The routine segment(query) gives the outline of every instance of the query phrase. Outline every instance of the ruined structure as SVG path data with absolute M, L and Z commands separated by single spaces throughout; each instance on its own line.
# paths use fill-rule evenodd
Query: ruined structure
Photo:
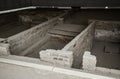
M 82 19 L 82 21 L 78 23 L 74 23 L 75 19 L 71 19 L 69 18 L 71 14 L 73 13 L 66 10 L 58 10 L 54 9 L 56 10 L 37 10 L 23 11 L 8 14 L 0 16 L 2 18 L 0 21 L 0 77 L 1 79 L 6 78 L 4 79 L 9 79 L 9 75 L 12 79 L 19 78 L 27 79 L 25 78 L 34 79 L 57 79 L 55 78 L 62 79 L 119 79 L 120 77 L 120 62 L 119 64 L 120 56 L 120 21 L 107 21 L 95 19 L 96 20 L 89 19 L 84 23 Z M 13 19 L 12 20 L 8 19 L 5 17 Z M 74 17 L 78 16 L 79 18 L 79 15 L 74 16 Z

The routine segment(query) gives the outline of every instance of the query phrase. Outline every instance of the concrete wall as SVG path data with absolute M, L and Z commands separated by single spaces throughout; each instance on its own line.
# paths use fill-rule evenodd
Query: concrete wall
M 82 66 L 82 60 L 84 52 L 85 51 L 89 50 L 88 51 L 91 49 L 93 37 L 94 35 L 94 28 L 95 22 L 92 23 L 84 30 L 77 36 L 68 44 L 61 50 L 72 51 L 74 56 L 73 57 L 73 67 L 77 68 L 81 68 Z
M 120 42 L 120 22 L 108 21 L 97 21 L 96 23 L 95 34 L 95 38 L 99 40 L 103 40 L 115 42 Z
M 20 33 L 10 37 L 7 39 L 10 44 L 11 49 L 11 53 L 14 54 L 21 55 L 21 53 L 24 54 L 24 50 L 26 54 L 27 53 L 33 50 L 32 48 L 30 49 L 28 48 L 35 44 L 39 41 L 43 42 L 47 41 L 43 38 L 46 38 L 47 31 L 49 30 L 57 24 L 59 20 L 58 21 L 58 17 L 61 17 L 62 15 L 59 16 L 54 18 L 48 21 L 43 23 L 31 28 Z

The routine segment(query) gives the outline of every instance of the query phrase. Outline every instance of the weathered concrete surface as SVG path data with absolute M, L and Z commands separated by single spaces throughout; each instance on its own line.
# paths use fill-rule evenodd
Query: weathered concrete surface
M 61 50 L 65 50 L 68 51 L 66 50 L 71 51 L 73 52 L 74 59 L 73 57 L 73 67 L 76 68 L 81 68 L 82 67 L 82 63 L 83 55 L 85 51 L 89 51 L 91 49 L 93 37 L 94 32 L 94 28 L 95 22 L 92 23 L 84 30 L 77 36 L 69 43 Z
M 54 63 L 52 64 L 60 65 L 66 67 L 71 67 L 73 63 L 73 52 L 69 51 L 56 50 L 50 49 L 46 49 L 48 50 L 42 51 L 38 54 L 40 54 L 40 59 L 44 61 Z
M 86 50 L 83 56 L 83 60 L 82 65 L 84 67 L 81 67 L 85 70 L 95 70 L 96 69 L 96 65 L 97 61 L 96 56 L 92 55 L 91 56 L 91 52 L 87 51 Z

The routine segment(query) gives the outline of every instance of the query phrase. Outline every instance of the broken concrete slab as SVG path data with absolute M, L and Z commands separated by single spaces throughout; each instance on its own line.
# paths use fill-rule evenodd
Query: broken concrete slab
M 56 65 L 60 65 L 66 67 L 71 67 L 73 62 L 73 52 L 69 51 L 56 50 L 48 49 L 49 50 L 42 51 L 38 54 L 40 54 L 40 59 L 47 62 L 50 62 Z

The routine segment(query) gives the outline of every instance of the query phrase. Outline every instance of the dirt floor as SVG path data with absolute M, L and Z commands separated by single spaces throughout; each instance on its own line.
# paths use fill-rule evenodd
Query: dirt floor
M 120 71 L 120 62 L 119 64 L 120 58 L 120 43 L 110 42 L 102 41 L 94 40 L 92 51 L 92 54 L 96 56 L 97 58 L 97 66 L 99 67 L 103 67 L 115 69 L 119 69 Z

